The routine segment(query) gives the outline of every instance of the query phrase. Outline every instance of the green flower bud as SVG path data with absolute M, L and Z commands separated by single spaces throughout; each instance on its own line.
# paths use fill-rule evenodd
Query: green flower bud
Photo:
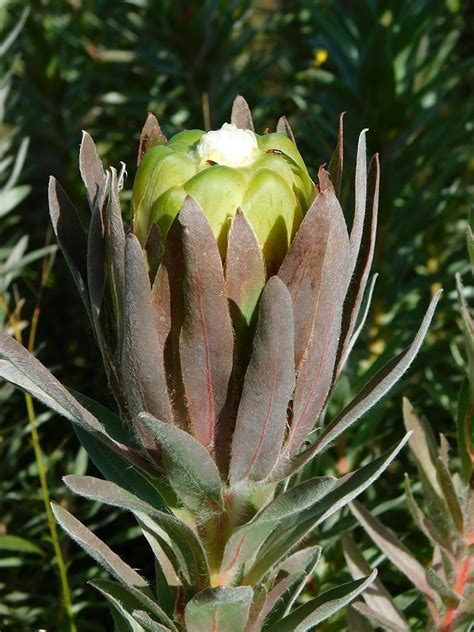
M 231 124 L 224 124 L 220 130 L 206 133 L 200 130 L 190 130 L 176 134 L 166 145 L 155 146 L 144 155 L 136 176 L 133 193 L 133 228 L 141 243 L 145 243 L 152 224 L 156 224 L 163 241 L 187 194 L 192 196 L 199 204 L 206 215 L 224 259 L 230 222 L 239 206 L 243 210 L 257 237 L 268 265 L 272 269 L 280 264 L 294 235 L 314 197 L 314 186 L 295 144 L 283 134 L 256 135 L 250 130 L 242 130 Z

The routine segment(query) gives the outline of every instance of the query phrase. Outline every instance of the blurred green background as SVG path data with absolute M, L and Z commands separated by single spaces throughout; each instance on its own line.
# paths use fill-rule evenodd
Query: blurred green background
M 302 155 L 314 175 L 320 163 L 328 163 L 337 140 L 338 117 L 345 110 L 345 174 L 342 197 L 350 221 L 356 135 L 367 126 L 370 153 L 380 152 L 382 168 L 380 221 L 374 270 L 380 274 L 369 319 L 330 407 L 335 412 L 377 368 L 409 341 L 433 292 L 442 285 L 446 291 L 421 355 L 387 399 L 352 429 L 315 467 L 315 471 L 351 468 L 378 453 L 402 435 L 401 396 L 406 394 L 438 431 L 455 438 L 454 414 L 458 389 L 465 371 L 453 274 L 468 272 L 464 235 L 474 187 L 473 120 L 474 5 L 460 0 L 204 0 L 27 0 L 1 2 L 0 143 L 0 325 L 23 340 L 64 383 L 108 405 L 113 405 L 90 328 L 61 254 L 55 257 L 47 208 L 47 177 L 54 173 L 79 208 L 85 201 L 80 182 L 77 157 L 82 128 L 93 134 L 104 162 L 116 166 L 124 160 L 128 173 L 123 200 L 130 200 L 140 129 L 148 111 L 156 114 L 167 136 L 187 127 L 216 128 L 228 119 L 235 94 L 243 94 L 253 109 L 257 131 L 274 127 L 281 113 L 289 117 Z M 106 605 L 85 582 L 101 573 L 64 534 L 52 532 L 44 506 L 48 495 L 67 506 L 133 565 L 146 571 L 151 561 L 130 517 L 70 497 L 60 482 L 64 473 L 94 473 L 68 422 L 26 402 L 24 396 L 0 384 L 0 626 L 1 630 L 70 630 L 62 603 L 68 586 L 77 629 L 89 632 L 112 629 Z M 364 498 L 425 562 L 429 550 L 410 521 L 402 502 L 403 471 L 414 472 L 414 466 L 405 453 Z M 313 594 L 347 576 L 337 534 L 356 525 L 345 513 L 322 528 L 314 538 L 325 545 L 324 560 L 306 591 Z M 383 559 L 379 570 L 394 596 L 408 606 L 413 630 L 424 629 L 423 608 L 403 578 Z M 354 533 L 373 560 L 376 555 L 358 528 Z M 324 624 L 324 630 L 345 630 L 343 618 Z M 58 554 L 64 577 L 58 579 Z

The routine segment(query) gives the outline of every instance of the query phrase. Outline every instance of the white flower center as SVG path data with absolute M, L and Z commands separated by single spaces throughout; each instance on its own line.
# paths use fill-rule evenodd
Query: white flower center
M 250 165 L 255 161 L 259 154 L 257 140 L 255 134 L 250 130 L 244 130 L 237 128 L 234 124 L 224 123 L 221 129 L 208 132 L 202 136 L 196 148 L 196 152 L 202 166 L 206 161 L 212 161 L 221 165 L 232 167 L 245 167 Z

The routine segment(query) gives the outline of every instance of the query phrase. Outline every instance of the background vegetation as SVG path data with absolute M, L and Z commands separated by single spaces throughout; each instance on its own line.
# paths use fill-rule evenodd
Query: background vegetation
M 47 210 L 47 178 L 52 172 L 68 190 L 79 208 L 84 202 L 77 170 L 77 154 L 82 128 L 93 134 L 105 163 L 126 162 L 129 174 L 123 197 L 130 197 L 140 128 L 148 110 L 157 115 L 167 136 L 186 127 L 215 128 L 227 120 L 234 96 L 241 92 L 251 104 L 258 129 L 273 128 L 280 113 L 289 116 L 301 151 L 311 169 L 329 161 L 336 142 L 339 113 L 345 111 L 346 140 L 344 198 L 350 210 L 355 144 L 357 132 L 367 126 L 370 151 L 380 151 L 382 167 L 381 214 L 375 269 L 379 274 L 371 315 L 332 405 L 338 409 L 368 376 L 409 340 L 432 293 L 441 285 L 446 291 L 422 353 L 407 375 L 386 400 L 360 422 L 314 469 L 344 471 L 379 453 L 402 434 L 402 394 L 455 446 L 455 415 L 458 391 L 466 370 L 457 310 L 454 273 L 465 275 L 469 268 L 465 245 L 469 200 L 473 193 L 473 7 L 458 0 L 266 0 L 35 0 L 0 3 L 2 68 L 1 72 L 0 325 L 24 341 L 62 381 L 100 401 L 112 404 L 97 351 L 79 299 L 62 257 L 55 259 Z M 46 509 L 49 495 L 72 510 L 145 574 L 150 561 L 131 518 L 72 498 L 60 482 L 63 473 L 94 473 L 68 422 L 32 404 L 4 385 L 0 391 L 0 629 L 4 630 L 110 630 L 108 609 L 86 582 L 101 573 L 68 539 L 54 529 Z M 348 513 L 325 525 L 315 539 L 323 541 L 325 558 L 304 594 L 313 594 L 348 575 L 338 533 L 350 529 L 369 560 L 378 564 L 385 586 L 408 613 L 413 630 L 422 629 L 426 620 L 423 602 L 402 575 L 374 548 Z M 404 503 L 403 472 L 416 479 L 416 468 L 406 452 L 362 500 L 391 526 L 424 564 L 429 561 L 430 547 L 409 516 Z M 342 630 L 345 624 L 341 619 L 325 624 L 323 629 Z

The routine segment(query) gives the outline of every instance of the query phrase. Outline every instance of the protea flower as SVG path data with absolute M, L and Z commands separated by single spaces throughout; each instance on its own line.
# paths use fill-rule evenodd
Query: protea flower
M 209 631 L 308 630 L 346 604 L 369 585 L 374 575 L 339 586 L 300 606 L 294 604 L 320 556 L 320 547 L 304 547 L 304 539 L 316 525 L 353 499 L 380 475 L 404 444 L 406 437 L 384 455 L 343 478 L 319 477 L 299 482 L 296 473 L 386 393 L 417 354 L 439 296 L 434 299 L 412 344 L 384 367 L 337 417 L 321 428 L 321 414 L 366 316 L 359 313 L 364 295 L 370 303 L 373 281 L 367 290 L 376 225 L 379 173 L 378 158 L 374 157 L 367 177 L 365 131 L 360 134 L 357 158 L 354 220 L 349 234 L 337 196 L 342 170 L 342 119 L 339 144 L 331 173 L 320 167 L 317 184 L 311 181 L 285 117 L 279 120 L 276 134 L 256 136 L 247 103 L 239 96 L 233 106 L 231 125 L 214 132 L 186 131 L 167 141 L 154 117 L 149 116 L 142 133 L 130 228 L 123 223 L 119 199 L 122 178 L 112 167 L 105 172 L 89 134 L 84 134 L 79 160 L 91 211 L 89 225 L 83 227 L 73 206 L 54 178 L 49 182 L 52 223 L 94 328 L 119 412 L 119 416 L 83 396 L 74 397 L 34 358 L 7 336 L 1 336 L 2 375 L 74 422 L 81 441 L 105 478 L 66 476 L 65 483 L 78 494 L 134 512 L 157 561 L 156 594 L 148 582 L 62 507 L 53 508 L 63 528 L 119 581 L 93 582 L 110 600 L 119 629 Z

